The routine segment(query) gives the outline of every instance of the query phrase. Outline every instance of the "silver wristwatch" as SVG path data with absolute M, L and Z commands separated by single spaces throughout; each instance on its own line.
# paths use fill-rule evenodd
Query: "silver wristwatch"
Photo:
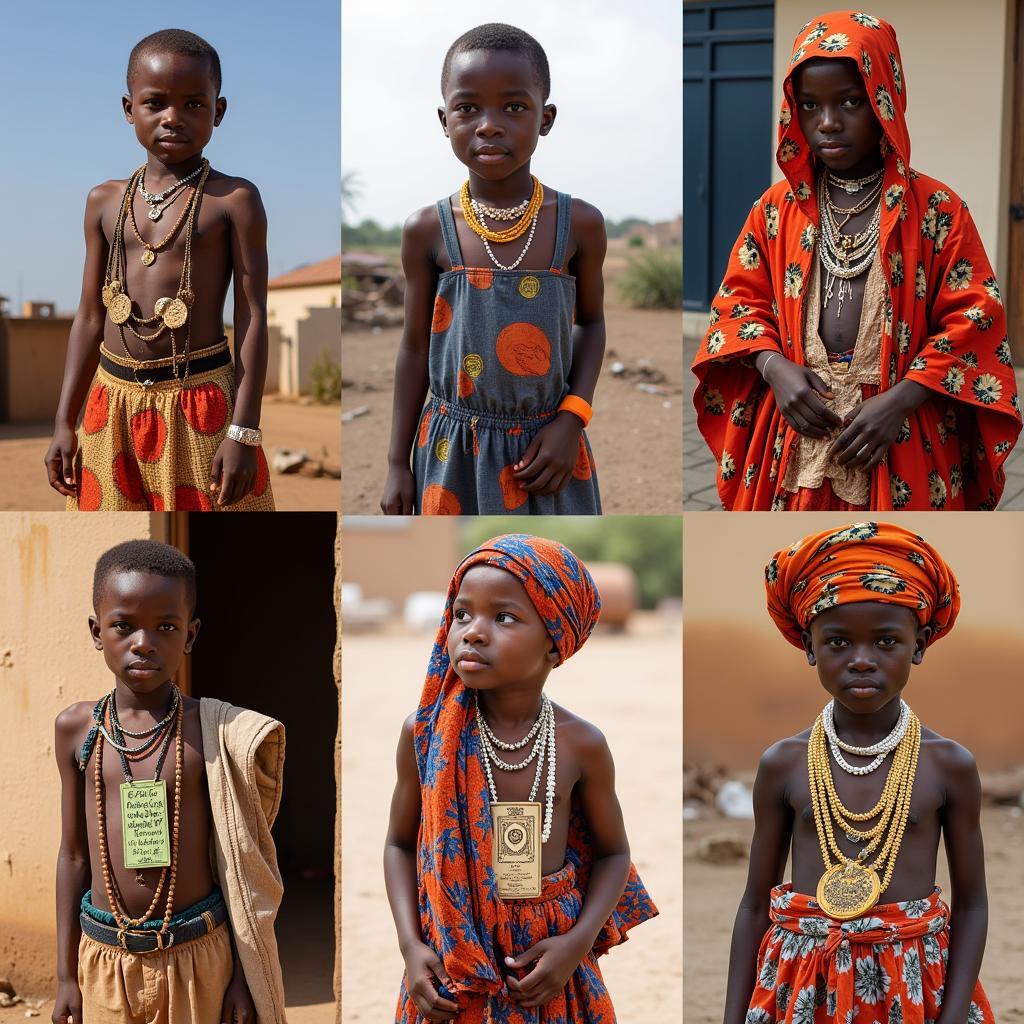
M 247 446 L 258 446 L 262 444 L 262 431 L 258 428 L 253 428 L 232 424 L 228 426 L 227 436 L 233 440 Z

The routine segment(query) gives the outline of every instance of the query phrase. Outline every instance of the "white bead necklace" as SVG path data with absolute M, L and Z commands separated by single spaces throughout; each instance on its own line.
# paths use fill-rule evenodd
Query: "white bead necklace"
M 148 214 L 149 219 L 153 221 L 159 220 L 167 206 L 176 199 L 178 194 L 185 186 L 199 175 L 202 170 L 202 166 L 183 178 L 176 181 L 166 189 L 159 193 L 151 193 L 146 190 L 144 183 L 144 173 L 138 184 L 138 190 L 149 207 Z
M 530 803 L 536 800 L 545 758 L 547 754 L 547 768 L 546 795 L 542 831 L 542 842 L 546 843 L 550 837 L 553 815 L 556 763 L 555 725 L 553 708 L 547 694 L 542 694 L 541 710 L 529 733 L 521 740 L 511 744 L 499 740 L 487 724 L 480 710 L 479 700 L 476 701 L 475 710 L 484 769 L 491 798 L 496 803 L 499 799 L 491 768 L 491 763 L 505 771 L 516 771 L 526 768 L 536 758 L 537 764 L 529 798 Z M 534 747 L 523 762 L 512 764 L 502 761 L 494 746 L 507 750 L 521 749 L 536 735 Z
M 829 181 L 835 186 L 843 189 L 846 193 L 851 195 L 855 194 L 861 190 L 867 185 L 879 180 L 883 174 L 884 168 L 880 168 L 875 172 L 865 177 L 854 179 L 846 179 L 838 177 L 831 172 L 828 172 Z
M 491 261 L 498 269 L 507 270 L 515 270 L 524 258 L 533 239 L 539 216 L 539 211 L 532 219 L 526 243 L 522 251 L 516 260 L 508 265 L 501 264 L 495 256 L 486 237 L 481 238 L 486 252 Z M 474 198 L 471 203 L 475 213 L 479 219 L 486 210 Z
M 834 701 L 830 701 L 823 710 L 822 717 L 823 726 L 833 757 L 841 769 L 852 775 L 865 775 L 874 771 L 882 764 L 889 753 L 897 747 L 904 737 L 909 724 L 910 714 L 909 706 L 901 699 L 900 714 L 896 726 L 885 738 L 869 746 L 860 747 L 845 743 L 838 736 L 835 730 L 833 715 Z M 848 763 L 842 755 L 842 751 L 863 756 L 877 755 L 869 764 L 862 766 L 854 766 Z

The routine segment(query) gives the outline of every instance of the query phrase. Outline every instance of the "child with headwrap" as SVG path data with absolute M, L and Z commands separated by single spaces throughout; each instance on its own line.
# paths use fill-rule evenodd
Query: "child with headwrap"
M 728 1024 L 847 1024 L 947 1022 L 993 1024 L 992 1011 L 978 978 L 987 929 L 987 899 L 979 819 L 980 789 L 975 759 L 964 747 L 922 726 L 900 697 L 912 669 L 953 626 L 961 605 L 956 577 L 938 552 L 918 535 L 890 523 L 866 522 L 814 534 L 775 554 L 765 569 L 768 612 L 788 642 L 803 650 L 831 699 L 812 728 L 775 744 L 762 755 L 754 788 L 755 827 L 747 883 L 734 926 L 724 1020 Z M 875 843 L 870 830 L 902 765 L 908 779 L 905 808 L 898 805 Z M 934 882 L 939 838 L 945 842 L 956 911 L 956 929 L 949 929 L 950 912 Z M 850 819 L 829 838 L 823 826 L 841 804 Z M 866 898 L 854 890 L 876 865 L 877 888 Z M 849 890 L 830 888 L 822 862 Z M 784 867 L 792 855 L 792 881 L 782 883 Z M 822 797 L 821 779 L 835 791 Z
M 602 733 L 563 708 L 552 705 L 556 749 L 547 753 L 556 769 L 543 849 L 541 893 L 536 898 L 510 899 L 499 896 L 492 860 L 491 785 L 501 801 L 525 801 L 534 766 L 520 773 L 488 767 L 481 741 L 482 728 L 507 743 L 526 741 L 500 751 L 507 763 L 520 764 L 531 750 L 532 725 L 542 720 L 548 699 L 541 693 L 548 673 L 581 648 L 598 621 L 601 601 L 587 568 L 564 546 L 538 537 L 511 535 L 492 539 L 464 559 L 452 577 L 418 710 L 404 725 L 397 757 L 398 772 L 384 861 L 388 894 L 406 967 L 395 1022 L 455 1020 L 463 1023 L 553 1024 L 616 1019 L 595 958 L 626 939 L 627 930 L 658 913 L 633 866 L 613 783 L 614 766 Z

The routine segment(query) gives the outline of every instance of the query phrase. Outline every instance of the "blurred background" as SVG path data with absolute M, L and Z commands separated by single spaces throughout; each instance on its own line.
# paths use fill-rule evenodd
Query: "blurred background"
M 729 517 L 725 535 L 720 516 L 688 514 L 684 542 L 685 627 L 684 632 L 684 757 L 685 1017 L 687 1024 L 716 1024 L 721 1019 L 732 925 L 744 885 L 752 826 L 750 792 L 759 757 L 771 743 L 809 727 L 828 699 L 803 652 L 787 643 L 765 609 L 764 566 L 776 551 L 811 533 L 850 523 L 849 513 L 808 513 L 787 517 L 754 513 Z M 1024 891 L 1018 866 L 1024 851 L 1024 725 L 1024 700 L 1019 683 L 1024 641 L 1020 628 L 1020 584 L 1024 574 L 1024 545 L 1018 516 L 956 513 L 941 516 L 905 513 L 887 518 L 921 534 L 951 564 L 961 586 L 962 610 L 954 627 L 912 671 L 904 696 L 925 725 L 964 744 L 975 754 L 982 777 L 983 816 L 991 927 L 981 976 L 998 1019 L 1015 1019 L 1024 1013 L 1018 976 L 1024 944 L 1018 925 L 1024 912 Z M 949 898 L 945 855 L 940 850 L 939 883 Z
M 550 135 L 540 139 L 531 167 L 545 185 L 585 199 L 603 212 L 610 241 L 605 265 L 607 348 L 589 432 L 599 471 L 606 514 L 668 514 L 679 510 L 682 492 L 680 474 L 683 385 L 680 347 L 682 290 L 681 11 L 677 0 L 656 0 L 643 6 L 642 17 L 612 0 L 565 0 L 557 5 L 516 7 L 490 0 L 469 7 L 454 0 L 437 0 L 427 5 L 411 0 L 345 0 L 342 15 L 342 233 L 345 477 L 344 511 L 348 514 L 376 513 L 384 482 L 391 415 L 394 362 L 402 327 L 404 282 L 399 261 L 400 225 L 415 211 L 457 191 L 468 173 L 453 154 L 437 120 L 442 62 L 450 45 L 466 30 L 488 21 L 509 22 L 535 36 L 547 53 L 558 116 Z M 380 78 L 381 55 L 387 54 L 388 76 Z
M 553 700 L 595 724 L 606 736 L 616 763 L 616 792 L 622 807 L 634 861 L 661 914 L 632 933 L 630 941 L 601 958 L 601 968 L 622 1022 L 676 1019 L 681 998 L 681 695 L 681 520 L 677 517 L 556 517 L 459 519 L 446 517 L 346 517 L 343 526 L 342 667 L 343 679 L 342 802 L 345 810 L 342 849 L 342 996 L 345 1022 L 375 1024 L 394 1012 L 403 966 L 384 889 L 382 855 L 395 776 L 395 753 L 402 723 L 417 707 L 450 576 L 462 558 L 486 539 L 504 532 L 528 532 L 564 542 L 588 564 L 603 598 L 602 620 L 586 645 L 549 678 L 546 690 Z

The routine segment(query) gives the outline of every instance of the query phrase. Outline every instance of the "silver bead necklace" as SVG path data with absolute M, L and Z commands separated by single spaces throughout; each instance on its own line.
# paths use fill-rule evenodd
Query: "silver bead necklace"
M 183 178 L 179 179 L 166 189 L 159 193 L 150 193 L 145 189 L 144 180 L 144 172 L 139 181 L 138 190 L 145 200 L 149 207 L 148 216 L 150 220 L 155 221 L 159 220 L 165 209 L 177 196 L 178 192 L 201 173 L 203 167 L 201 166 Z
M 833 714 L 835 701 L 830 701 L 822 711 L 822 723 L 833 757 L 841 769 L 852 775 L 866 775 L 876 770 L 884 761 L 888 754 L 896 748 L 904 737 L 909 724 L 910 714 L 909 706 L 901 698 L 900 705 L 900 713 L 896 726 L 886 737 L 872 745 L 861 747 L 846 743 L 839 738 L 835 730 Z M 863 756 L 877 755 L 869 764 L 862 766 L 854 766 L 848 763 L 842 755 L 842 751 Z
M 478 216 L 483 215 L 495 220 L 504 221 L 516 220 L 524 214 L 529 204 L 531 196 L 515 206 L 508 208 L 495 208 L 485 206 L 472 199 L 474 209 Z
M 492 800 L 498 803 L 499 799 L 491 767 L 492 763 L 503 771 L 515 771 L 524 769 L 536 759 L 536 768 L 529 798 L 530 803 L 535 801 L 539 788 L 546 754 L 547 766 L 546 794 L 542 831 L 542 843 L 546 843 L 550 836 L 552 825 L 556 764 L 555 724 L 552 704 L 546 694 L 542 694 L 541 707 L 538 717 L 528 734 L 521 740 L 511 744 L 499 740 L 487 724 L 480 710 L 479 699 L 475 705 L 475 715 L 478 728 L 484 770 Z M 505 762 L 497 753 L 495 746 L 507 750 L 522 749 L 534 735 L 536 737 L 533 748 L 525 760 L 516 764 Z

